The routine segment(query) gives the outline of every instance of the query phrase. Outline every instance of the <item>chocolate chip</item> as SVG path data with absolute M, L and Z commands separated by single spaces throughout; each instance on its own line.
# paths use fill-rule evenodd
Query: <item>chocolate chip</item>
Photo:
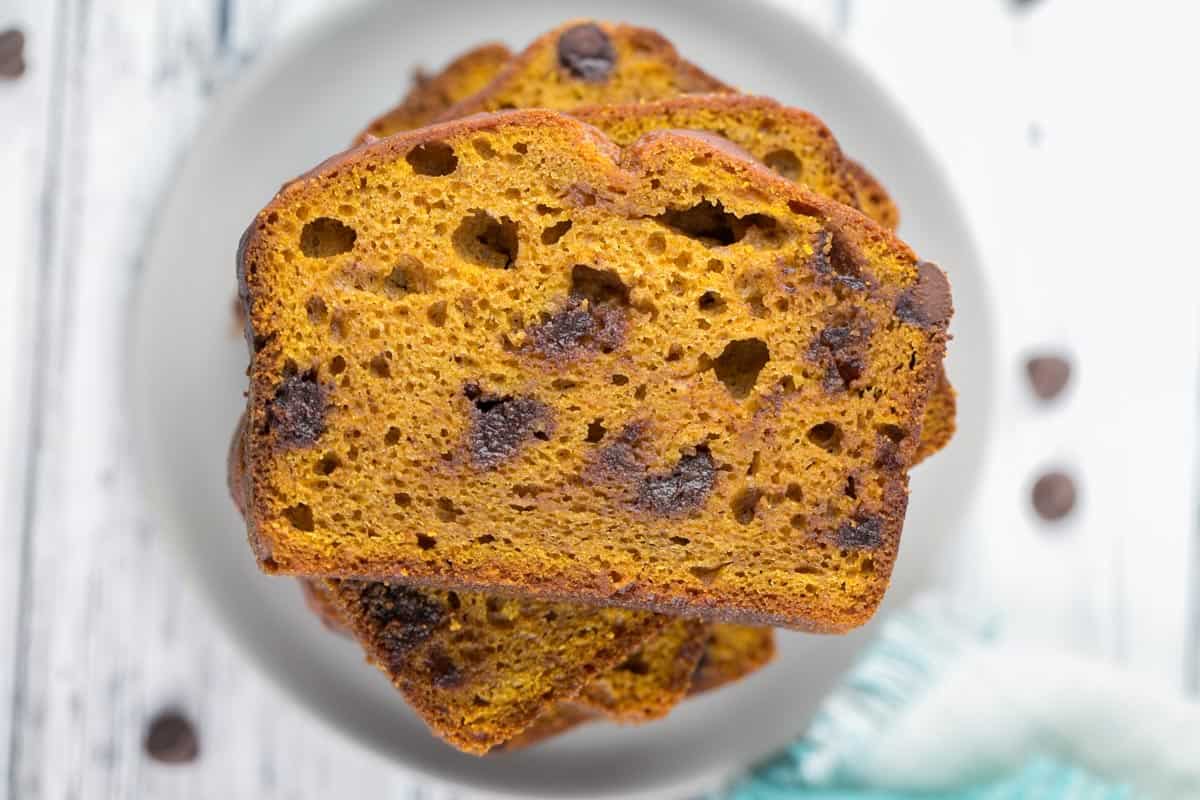
M 446 612 L 442 605 L 430 596 L 411 588 L 396 584 L 377 582 L 342 581 L 342 590 L 357 594 L 357 602 L 363 616 L 375 626 L 378 640 L 391 666 L 398 668 L 410 652 L 428 639 L 445 617 Z
M 700 445 L 693 454 L 683 456 L 669 474 L 649 475 L 640 482 L 637 493 L 636 506 L 659 516 L 679 516 L 700 509 L 703 505 L 715 482 L 716 467 L 708 448 Z
M 278 388 L 269 408 L 270 429 L 274 431 L 277 443 L 282 447 L 305 447 L 313 445 L 325 431 L 325 418 L 327 406 L 327 389 L 318 382 L 315 373 L 310 371 L 302 374 L 291 375 L 285 378 Z
M 591 82 L 599 82 L 605 80 L 615 67 L 617 54 L 608 35 L 597 24 L 585 23 L 573 27 L 562 33 L 558 42 L 558 56 L 560 64 L 576 77 Z
M 873 517 L 866 517 L 841 524 L 837 532 L 837 543 L 839 547 L 850 549 L 871 549 L 879 547 L 882 541 L 882 525 L 880 519 Z
M 807 353 L 808 359 L 824 367 L 824 376 L 821 383 L 827 392 L 843 391 L 862 375 L 867 366 L 867 354 L 872 326 L 869 318 L 838 321 L 825 327 L 810 345 Z
M 472 462 L 481 469 L 490 469 L 515 454 L 529 438 L 548 439 L 552 427 L 549 408 L 539 401 L 530 397 L 497 396 L 484 393 L 477 384 L 468 384 L 463 391 L 472 402 L 472 422 L 468 436 L 469 449 Z
M 162 763 L 174 764 L 185 763 L 195 760 L 199 753 L 198 738 L 190 720 L 177 710 L 168 710 L 159 713 L 150 723 L 144 743 L 145 750 L 150 757 Z
M 1071 512 L 1076 502 L 1076 488 L 1073 480 L 1067 474 L 1057 471 L 1051 471 L 1038 478 L 1032 489 L 1032 503 L 1035 510 L 1043 519 L 1050 521 L 1059 520 Z
M 425 665 L 429 671 L 434 686 L 443 689 L 453 689 L 462 686 L 465 681 L 465 677 L 460 669 L 444 650 L 436 647 L 427 657 Z
M 944 273 L 934 264 L 922 261 L 917 264 L 918 277 L 915 284 L 900 295 L 895 308 L 895 313 L 902 321 L 921 327 L 933 327 L 944 326 L 948 323 L 953 311 L 951 292 L 949 283 Z
M 0 79 L 14 80 L 21 77 L 25 73 L 26 66 L 23 53 L 25 41 L 25 37 L 22 31 L 14 28 L 0 32 Z
M 561 360 L 584 351 L 612 352 L 622 344 L 626 329 L 626 316 L 621 308 L 609 304 L 585 305 L 583 299 L 569 298 L 565 306 L 526 330 L 528 346 L 535 353 L 551 360 Z
M 1026 362 L 1026 371 L 1033 391 L 1041 400 L 1049 400 L 1055 398 L 1066 386 L 1069 380 L 1071 371 L 1070 363 L 1065 359 L 1059 356 L 1050 355 L 1033 357 Z

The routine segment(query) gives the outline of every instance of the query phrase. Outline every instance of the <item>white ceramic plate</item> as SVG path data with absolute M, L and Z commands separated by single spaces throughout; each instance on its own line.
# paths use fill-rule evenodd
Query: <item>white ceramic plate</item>
M 147 491 L 160 514 L 161 529 L 178 542 L 184 563 L 234 638 L 269 677 L 330 724 L 414 771 L 491 792 L 530 795 L 660 797 L 702 790 L 792 739 L 871 631 L 838 638 L 782 634 L 780 657 L 771 667 L 736 686 L 683 704 L 668 719 L 635 729 L 590 725 L 528 752 L 482 759 L 459 754 L 432 737 L 352 644 L 331 636 L 304 610 L 295 581 L 259 575 L 225 488 L 225 447 L 244 400 L 246 347 L 230 334 L 236 243 L 245 225 L 283 182 L 343 147 L 367 120 L 396 101 L 416 64 L 435 66 L 481 40 L 498 38 L 518 46 L 566 18 L 599 14 L 660 29 L 689 57 L 732 84 L 813 110 L 828 122 L 849 152 L 871 167 L 896 197 L 904 215 L 902 234 L 924 257 L 942 263 L 952 278 L 957 309 L 949 371 L 961 393 L 960 432 L 951 447 L 916 473 L 903 546 L 887 605 L 894 607 L 927 579 L 926 568 L 962 515 L 981 464 L 993 370 L 984 278 L 963 220 L 936 160 L 892 102 L 847 55 L 790 15 L 765 2 L 702 0 L 560 2 L 460 0 L 456 2 L 394 2 L 352 11 L 280 46 L 221 98 L 168 195 L 146 257 L 145 274 L 136 306 L 132 386 Z

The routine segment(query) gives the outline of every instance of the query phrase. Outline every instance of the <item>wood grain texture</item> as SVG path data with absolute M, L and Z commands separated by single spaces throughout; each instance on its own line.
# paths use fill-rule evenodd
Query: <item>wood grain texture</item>
M 0 446 L 4 446 L 3 493 L 19 522 L 0 531 L 0 635 L 11 644 L 0 663 L 0 760 L 9 798 L 302 798 L 323 796 L 450 797 L 449 790 L 419 789 L 410 776 L 358 748 L 287 702 L 231 645 L 198 602 L 142 505 L 133 469 L 123 385 L 126 325 L 140 252 L 162 191 L 218 88 L 323 5 L 315 0 L 7 0 L 0 21 L 26 29 L 29 69 L 22 81 L 0 87 L 0 240 L 6 241 L 6 268 L 0 271 L 0 353 L 11 380 L 0 383 Z M 944 565 L 945 585 L 965 602 L 1002 608 L 1020 636 L 1049 640 L 1123 664 L 1164 685 L 1198 688 L 1196 584 L 1198 308 L 1200 265 L 1175 247 L 1192 230 L 1199 171 L 1194 155 L 1200 122 L 1187 102 L 1200 61 L 1191 41 L 1200 10 L 1164 2 L 1155 14 L 1126 5 L 1047 0 L 1017 13 L 1008 2 L 794 0 L 797 11 L 846 43 L 891 90 L 936 145 L 956 183 L 985 251 L 995 295 L 999 362 L 1007 367 L 980 509 Z M 198 724 L 201 753 L 194 764 L 165 767 L 145 758 L 141 742 L 147 720 L 165 706 L 179 707 Z M 1028 488 L 1038 468 L 1061 464 L 1075 471 L 1082 488 L 1078 513 L 1049 530 L 1029 511 Z M 1048 410 L 1033 403 L 1019 370 L 1027 352 L 1051 344 L 1075 356 L 1075 384 Z M 1136 155 L 1137 171 L 1115 164 L 1118 152 Z M 852 152 L 866 132 L 840 132 Z

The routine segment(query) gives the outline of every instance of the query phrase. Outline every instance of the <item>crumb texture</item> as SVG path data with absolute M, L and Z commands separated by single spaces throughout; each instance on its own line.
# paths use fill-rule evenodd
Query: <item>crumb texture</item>
M 659 131 L 620 151 L 592 129 L 559 114 L 529 110 L 431 128 L 359 149 L 288 186 L 259 217 L 245 255 L 253 353 L 248 456 L 251 479 L 251 527 L 267 567 L 281 572 L 406 578 L 442 585 L 502 586 L 534 595 L 578 598 L 677 612 L 686 608 L 825 631 L 844 629 L 865 620 L 883 592 L 897 543 L 920 422 L 942 358 L 949 305 L 944 279 L 880 227 L 698 137 Z

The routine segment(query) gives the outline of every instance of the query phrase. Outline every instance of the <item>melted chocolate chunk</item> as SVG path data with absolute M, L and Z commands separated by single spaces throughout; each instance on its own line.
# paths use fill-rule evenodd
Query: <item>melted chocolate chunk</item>
M 24 51 L 25 37 L 21 30 L 13 28 L 0 32 L 0 79 L 14 80 L 21 77 L 25 71 Z
M 578 297 L 570 297 L 564 308 L 552 314 L 541 322 L 526 329 L 528 345 L 535 353 L 547 358 L 557 360 L 566 358 L 583 351 L 611 352 L 621 346 L 626 330 L 626 319 L 624 311 L 619 307 L 609 303 L 593 303 Z
M 431 652 L 426 660 L 425 665 L 429 671 L 434 686 L 443 689 L 453 689 L 462 686 L 465 681 L 465 677 L 460 669 L 443 649 L 437 647 Z
M 868 351 L 872 325 L 869 319 L 850 318 L 836 321 L 826 326 L 809 346 L 808 359 L 824 367 L 822 386 L 828 393 L 847 390 L 854 381 L 861 377 L 868 363 Z
M 670 474 L 645 476 L 641 481 L 637 491 L 636 506 L 659 516 L 678 516 L 692 512 L 702 507 L 715 482 L 716 468 L 709 450 L 701 445 L 694 454 L 683 456 Z
M 358 588 L 358 601 L 363 614 L 371 621 L 378 631 L 379 641 L 393 664 L 400 662 L 412 650 L 428 639 L 445 617 L 446 612 L 440 604 L 418 591 L 398 584 L 347 582 Z
M 589 82 L 600 82 L 605 80 L 616 66 L 617 54 L 609 37 L 600 27 L 591 23 L 584 23 L 573 27 L 562 33 L 558 42 L 558 56 L 560 64 L 574 76 Z
M 1050 400 L 1059 395 L 1066 386 L 1069 380 L 1071 371 L 1070 363 L 1065 359 L 1059 356 L 1041 356 L 1030 358 L 1026 364 L 1026 369 L 1032 390 L 1039 399 Z
M 463 391 L 472 402 L 472 422 L 468 436 L 468 442 L 471 460 L 476 467 L 483 469 L 493 468 L 516 453 L 529 438 L 547 440 L 552 429 L 549 408 L 539 401 L 530 397 L 498 396 L 485 394 L 477 384 L 468 384 Z
M 808 265 L 817 275 L 854 290 L 865 290 L 871 282 L 866 270 L 867 260 L 860 250 L 841 236 L 822 229 L 817 235 L 813 244 L 814 254 L 808 258 Z
M 156 761 L 172 764 L 186 763 L 195 760 L 199 752 L 198 737 L 191 721 L 180 712 L 173 710 L 168 710 L 159 713 L 150 723 L 144 743 L 147 754 Z
M 1076 490 L 1074 482 L 1069 476 L 1061 472 L 1048 472 L 1037 479 L 1032 490 L 1032 503 L 1035 510 L 1046 521 L 1055 521 L 1064 517 L 1073 510 L 1076 500 Z
M 896 303 L 895 313 L 903 321 L 917 326 L 929 328 L 947 325 L 953 312 L 951 292 L 949 283 L 944 273 L 934 264 L 922 261 L 917 264 L 918 276 L 916 284 L 901 294 Z
M 841 524 L 837 532 L 837 543 L 839 547 L 847 549 L 871 549 L 879 547 L 882 541 L 882 523 L 877 517 L 866 517 Z
M 327 407 L 327 389 L 317 381 L 315 373 L 309 372 L 285 377 L 277 390 L 268 410 L 270 429 L 274 431 L 277 443 L 282 447 L 311 447 L 325 431 L 325 418 Z

